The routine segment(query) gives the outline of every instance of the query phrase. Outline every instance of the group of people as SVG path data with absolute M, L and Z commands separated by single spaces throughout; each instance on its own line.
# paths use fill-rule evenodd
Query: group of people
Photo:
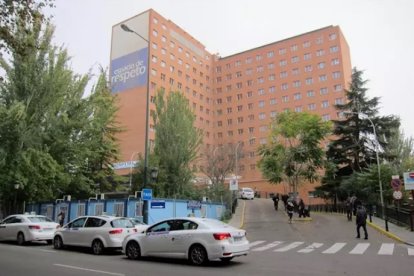
M 306 217 L 310 217 L 310 213 L 308 208 L 306 207 L 304 202 L 303 199 L 298 198 L 297 200 L 290 198 L 287 194 L 280 196 L 277 192 L 272 198 L 274 205 L 275 210 L 278 210 L 278 207 L 280 199 L 281 199 L 284 205 L 284 206 L 289 218 L 289 223 L 293 222 L 292 221 L 293 213 L 297 212 L 299 216 L 299 218 Z
M 352 216 L 354 215 L 356 219 L 356 223 L 357 237 L 355 238 L 360 238 L 360 228 L 363 228 L 364 232 L 364 238 L 368 240 L 368 234 L 366 226 L 367 212 L 366 208 L 365 208 L 360 200 L 354 195 L 352 197 L 348 197 L 345 204 L 346 208 L 347 216 L 348 221 L 352 221 Z

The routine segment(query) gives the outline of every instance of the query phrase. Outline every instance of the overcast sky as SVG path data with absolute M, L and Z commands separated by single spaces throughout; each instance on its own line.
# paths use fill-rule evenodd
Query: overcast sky
M 410 0 L 228 0 L 72 0 L 56 0 L 56 8 L 51 11 L 54 15 L 53 22 L 56 26 L 55 43 L 66 47 L 72 57 L 72 66 L 75 72 L 85 74 L 91 69 L 96 71 L 100 64 L 105 68 L 109 66 L 111 27 L 117 23 L 151 8 L 175 23 L 203 44 L 209 52 L 226 56 L 313 30 L 330 25 L 339 25 L 350 47 L 352 65 L 364 71 L 364 78 L 368 80 L 368 97 L 381 97 L 380 115 L 396 115 L 401 118 L 402 128 L 406 135 L 414 137 L 414 49 L 414 1 Z

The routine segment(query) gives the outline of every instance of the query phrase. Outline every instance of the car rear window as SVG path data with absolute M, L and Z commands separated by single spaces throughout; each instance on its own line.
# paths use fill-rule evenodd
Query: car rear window
M 29 221 L 30 220 L 32 222 L 53 222 L 52 220 L 47 217 L 41 216 L 34 216 L 32 217 L 27 217 Z
M 246 192 L 252 192 L 254 191 L 250 188 L 244 188 L 243 191 Z
M 111 226 L 115 228 L 133 228 L 134 226 L 130 219 L 122 218 L 118 218 L 120 219 L 116 219 L 112 221 L 111 222 Z

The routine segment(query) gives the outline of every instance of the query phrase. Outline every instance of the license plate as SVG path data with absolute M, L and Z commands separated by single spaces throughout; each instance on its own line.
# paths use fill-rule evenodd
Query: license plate
M 234 241 L 237 242 L 241 241 L 243 238 L 244 237 L 233 237 Z
M 52 231 L 54 229 L 52 228 L 43 228 L 43 231 L 48 232 Z

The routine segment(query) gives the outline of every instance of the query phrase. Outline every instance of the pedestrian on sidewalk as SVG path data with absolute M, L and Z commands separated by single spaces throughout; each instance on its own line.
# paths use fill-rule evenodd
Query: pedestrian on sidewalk
M 278 209 L 279 195 L 277 192 L 273 197 L 272 199 L 274 203 L 274 207 L 277 212 Z
M 303 217 L 301 216 L 305 217 L 304 213 L 305 205 L 303 199 L 300 199 L 298 205 L 298 210 L 299 218 Z
M 360 228 L 362 227 L 364 231 L 366 241 L 368 239 L 368 235 L 366 226 L 367 212 L 364 206 L 363 207 L 361 203 L 360 205 L 357 206 L 356 215 L 357 234 L 357 237 L 355 238 L 360 238 Z
M 289 223 L 292 223 L 292 218 L 294 210 L 294 206 L 292 202 L 293 201 L 288 201 L 286 208 L 289 219 Z
M 352 207 L 351 198 L 347 197 L 349 198 L 347 199 L 345 204 L 347 215 L 347 217 L 348 221 L 352 221 Z

